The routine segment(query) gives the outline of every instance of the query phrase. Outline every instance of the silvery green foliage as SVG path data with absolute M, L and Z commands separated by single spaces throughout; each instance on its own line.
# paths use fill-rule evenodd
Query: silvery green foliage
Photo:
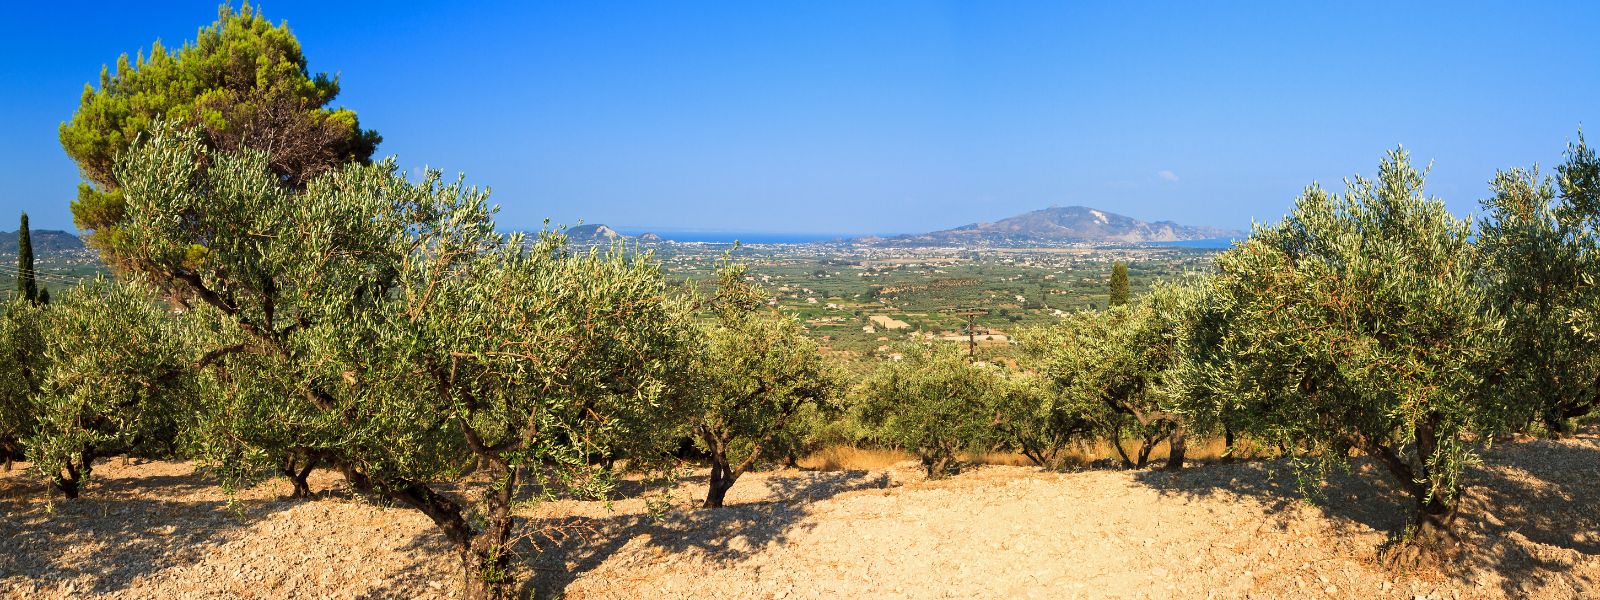
M 1383 161 L 1377 179 L 1355 178 L 1344 195 L 1330 194 L 1316 186 L 1309 187 L 1281 223 L 1257 227 L 1249 240 L 1219 256 L 1213 288 L 1204 292 L 1206 317 L 1197 322 L 1198 374 L 1215 393 L 1189 396 L 1201 405 L 1192 412 L 1216 411 L 1249 417 L 1243 421 L 1249 434 L 1289 449 L 1308 462 L 1307 483 L 1331 466 L 1344 464 L 1352 447 L 1376 457 L 1420 504 L 1424 520 L 1445 525 L 1453 511 L 1464 467 L 1478 457 L 1476 447 L 1503 419 L 1504 401 L 1485 394 L 1483 377 L 1502 323 L 1487 306 L 1484 290 L 1476 281 L 1470 225 L 1423 192 L 1423 175 L 1410 166 L 1406 153 L 1396 150 Z
M 204 421 L 209 431 L 195 437 L 200 455 L 229 467 L 225 472 L 245 476 L 277 463 L 289 451 L 307 451 L 330 456 L 362 452 L 363 440 L 350 434 L 352 420 L 361 417 L 343 392 L 347 379 L 324 348 L 329 332 L 376 320 L 392 297 L 405 294 L 398 273 L 424 256 L 444 257 L 446 267 L 497 243 L 484 192 L 444 182 L 436 171 L 413 183 L 395 170 L 392 161 L 370 165 L 351 165 L 318 178 L 297 194 L 281 186 L 268 167 L 265 153 L 225 153 L 209 149 L 195 132 L 160 126 L 119 165 L 128 214 L 120 231 L 130 267 L 164 284 L 191 307 L 190 317 L 211 332 L 216 382 L 207 397 L 214 416 Z
M 366 409 L 394 411 L 372 415 L 384 421 L 428 423 L 449 429 L 462 448 L 512 469 L 525 468 L 541 490 L 557 490 L 608 475 L 585 464 L 588 456 L 617 452 L 642 463 L 661 458 L 664 434 L 683 415 L 665 394 L 669 374 L 682 368 L 683 307 L 670 293 L 657 263 L 648 255 L 633 255 L 619 248 L 572 253 L 564 237 L 547 231 L 527 243 L 518 236 L 455 267 L 446 266 L 453 259 L 432 251 L 419 254 L 399 271 L 403 293 L 392 296 L 377 319 L 353 328 L 327 330 L 329 346 L 341 355 L 334 362 L 368 374 L 354 392 Z M 407 445 L 427 445 L 425 430 L 419 428 L 416 439 L 392 440 L 363 464 L 370 474 L 393 469 L 406 476 L 415 476 Z
M 115 283 L 100 279 L 66 290 L 43 314 L 45 377 L 33 398 L 38 424 L 26 445 L 35 470 L 54 481 L 70 497 L 75 497 L 79 486 L 89 476 L 94 458 L 123 453 L 168 454 L 195 397 L 192 336 L 154 300 L 147 288 L 134 284 Z
M 1571 146 L 1555 181 L 1541 177 L 1536 169 L 1516 169 L 1498 173 L 1492 184 L 1494 195 L 1482 203 L 1487 212 L 1478 235 L 1484 275 L 1492 303 L 1508 321 L 1501 349 L 1505 352 L 1500 370 L 1495 374 L 1498 392 L 1505 397 L 1527 399 L 1518 405 L 1534 414 L 1517 416 L 1518 423 L 1540 418 L 1547 429 L 1557 433 L 1567 433 L 1570 419 L 1591 413 L 1600 401 L 1600 349 L 1592 338 L 1597 330 L 1585 322 L 1586 310 L 1600 305 L 1600 288 L 1594 279 L 1600 271 L 1600 161 L 1581 138 Z
M 988 397 L 989 409 L 994 416 L 994 428 L 998 443 L 1027 457 L 1036 465 L 1046 468 L 1061 468 L 1062 452 L 1074 444 L 1103 434 L 1108 411 L 1102 403 L 1078 394 L 1069 393 L 1060 387 L 1048 376 L 1036 373 L 1018 373 L 1004 377 Z
M 585 460 L 596 453 L 619 452 L 642 464 L 661 459 L 662 421 L 679 422 L 663 374 L 678 369 L 683 318 L 653 258 L 621 251 L 572 253 L 562 236 L 546 232 L 532 240 L 496 234 L 486 191 L 446 183 L 433 171 L 413 182 L 386 163 L 345 166 L 292 193 L 277 185 L 261 154 L 212 152 L 191 132 L 161 128 L 130 155 L 119 174 L 127 200 L 126 236 L 131 266 L 163 282 L 188 302 L 212 341 L 205 425 L 193 436 L 200 453 L 235 474 L 250 475 L 292 457 L 310 457 L 339 469 L 356 490 L 423 511 L 459 549 L 467 569 L 470 595 L 509 593 L 512 502 L 530 488 L 536 496 L 602 493 L 608 481 Z M 477 468 L 490 484 L 481 496 L 466 504 L 432 486 Z
M 858 408 L 863 422 L 873 429 L 877 440 L 916 454 L 930 478 L 944 477 L 955 471 L 957 455 L 962 452 L 986 450 L 995 442 L 989 396 L 996 392 L 1001 380 L 998 367 L 972 362 L 954 345 L 907 346 L 902 349 L 904 359 L 884 363 L 868 375 L 858 391 L 860 398 Z
M 0 458 L 9 467 L 13 458 L 22 451 L 24 442 L 33 432 L 37 423 L 37 417 L 34 397 L 43 378 L 43 360 L 44 338 L 41 330 L 45 307 L 24 301 L 13 301 L 4 304 L 0 318 L 0 450 L 5 456 Z
M 705 506 L 720 507 L 724 493 L 738 477 L 761 461 L 788 454 L 798 443 L 796 426 L 808 414 L 830 408 L 834 398 L 837 379 L 815 343 L 795 318 L 765 308 L 765 290 L 744 280 L 744 265 L 724 265 L 719 272 L 720 285 L 711 303 L 715 317 L 696 328 L 690 382 L 695 414 L 691 428 L 694 441 L 712 460 L 711 484 Z
M 1068 315 L 1053 327 L 1030 331 L 1021 338 L 1024 347 L 1046 377 L 1050 378 L 1071 407 L 1120 449 L 1122 438 L 1129 434 L 1143 441 L 1137 459 L 1123 456 L 1127 466 L 1143 467 L 1155 445 L 1176 435 L 1175 444 L 1182 446 L 1181 415 L 1172 394 L 1184 392 L 1175 369 L 1186 322 L 1185 308 L 1196 294 L 1190 286 L 1161 283 L 1132 303 L 1097 311 L 1085 311 Z M 1181 451 L 1172 466 L 1181 466 Z

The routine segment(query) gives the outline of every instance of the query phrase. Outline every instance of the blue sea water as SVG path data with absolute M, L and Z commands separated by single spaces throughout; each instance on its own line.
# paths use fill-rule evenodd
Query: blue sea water
M 1226 249 L 1231 247 L 1236 242 L 1241 240 L 1234 238 L 1209 238 L 1211 239 L 1188 240 L 1165 242 L 1151 242 L 1152 245 L 1169 246 L 1188 248 L 1213 249 Z

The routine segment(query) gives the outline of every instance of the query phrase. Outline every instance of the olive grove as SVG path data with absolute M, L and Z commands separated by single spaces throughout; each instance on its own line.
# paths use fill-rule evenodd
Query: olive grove
M 977 359 L 978 350 L 911 336 L 886 361 L 839 360 L 800 319 L 773 309 L 749 266 L 724 258 L 710 297 L 669 280 L 658 257 L 635 246 L 576 247 L 558 230 L 502 234 L 488 192 L 432 171 L 407 175 L 392 160 L 371 161 L 379 138 L 333 102 L 338 81 L 310 71 L 294 36 L 247 8 L 227 10 L 190 45 L 121 62 L 85 91 L 60 140 L 87 180 L 72 208 L 79 226 L 116 276 L 60 291 L 47 303 L 29 276 L 0 314 L 0 452 L 7 466 L 24 457 L 39 488 L 70 500 L 91 490 L 95 461 L 114 455 L 192 459 L 229 490 L 283 476 L 298 500 L 316 498 L 309 476 L 318 468 L 337 473 L 352 495 L 424 514 L 458 556 L 468 598 L 509 598 L 524 592 L 532 504 L 561 498 L 610 499 L 621 476 L 679 475 L 691 462 L 710 469 L 704 509 L 722 507 L 733 484 L 752 470 L 797 459 L 826 441 L 846 440 L 913 454 L 926 478 L 952 477 L 975 454 L 1013 450 L 1042 468 L 1065 468 L 1076 445 L 1107 441 L 1125 469 L 1144 469 L 1164 443 L 1167 470 L 1186 466 L 1190 441 L 1222 436 L 1230 459 L 1240 438 L 1278 449 L 1312 498 L 1324 476 L 1364 455 L 1410 500 L 1403 556 L 1449 555 L 1469 471 L 1489 445 L 1514 433 L 1571 435 L 1600 405 L 1600 160 L 1580 135 L 1551 179 L 1531 168 L 1498 173 L 1479 221 L 1452 215 L 1402 150 L 1387 154 L 1374 178 L 1352 178 L 1341 194 L 1310 186 L 1285 217 L 1217 255 L 1213 271 L 1130 290 L 1128 264 L 1113 263 L 1106 309 L 1063 314 L 1055 324 L 1021 333 L 1016 362 Z M 31 276 L 31 249 L 17 269 Z

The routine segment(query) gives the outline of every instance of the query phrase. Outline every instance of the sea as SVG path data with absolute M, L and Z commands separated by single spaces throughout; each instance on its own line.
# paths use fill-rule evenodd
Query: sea
M 1150 242 L 1151 245 L 1178 247 L 1187 248 L 1210 249 L 1226 249 L 1232 247 L 1236 242 L 1241 241 L 1239 238 L 1215 238 L 1192 240 L 1185 240 L 1165 242 Z

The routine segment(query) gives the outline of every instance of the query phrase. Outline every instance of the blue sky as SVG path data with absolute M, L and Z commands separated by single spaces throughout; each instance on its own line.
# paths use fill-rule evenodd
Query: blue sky
M 275 1 L 262 5 L 269 19 L 288 20 L 316 71 L 338 72 L 345 91 L 338 100 L 386 137 L 380 151 L 410 169 L 429 165 L 493 188 L 505 228 L 537 227 L 543 219 L 619 226 L 779 232 L 879 233 L 924 231 L 1003 217 L 1052 205 L 1088 205 L 1145 219 L 1235 227 L 1280 217 L 1312 180 L 1337 189 L 1346 175 L 1373 172 L 1384 151 L 1403 144 L 1420 163 L 1434 162 L 1429 187 L 1460 214 L 1475 209 L 1495 169 L 1538 163 L 1549 170 L 1582 124 L 1600 129 L 1600 3 L 1236 3 L 896 2 L 354 3 Z M 67 205 L 79 176 L 57 142 L 57 125 L 71 116 L 84 83 L 97 79 L 101 65 L 159 40 L 176 47 L 215 18 L 216 2 L 52 3 L 8 7 L 0 24 L 1 215 L 27 209 L 36 228 L 71 228 Z

